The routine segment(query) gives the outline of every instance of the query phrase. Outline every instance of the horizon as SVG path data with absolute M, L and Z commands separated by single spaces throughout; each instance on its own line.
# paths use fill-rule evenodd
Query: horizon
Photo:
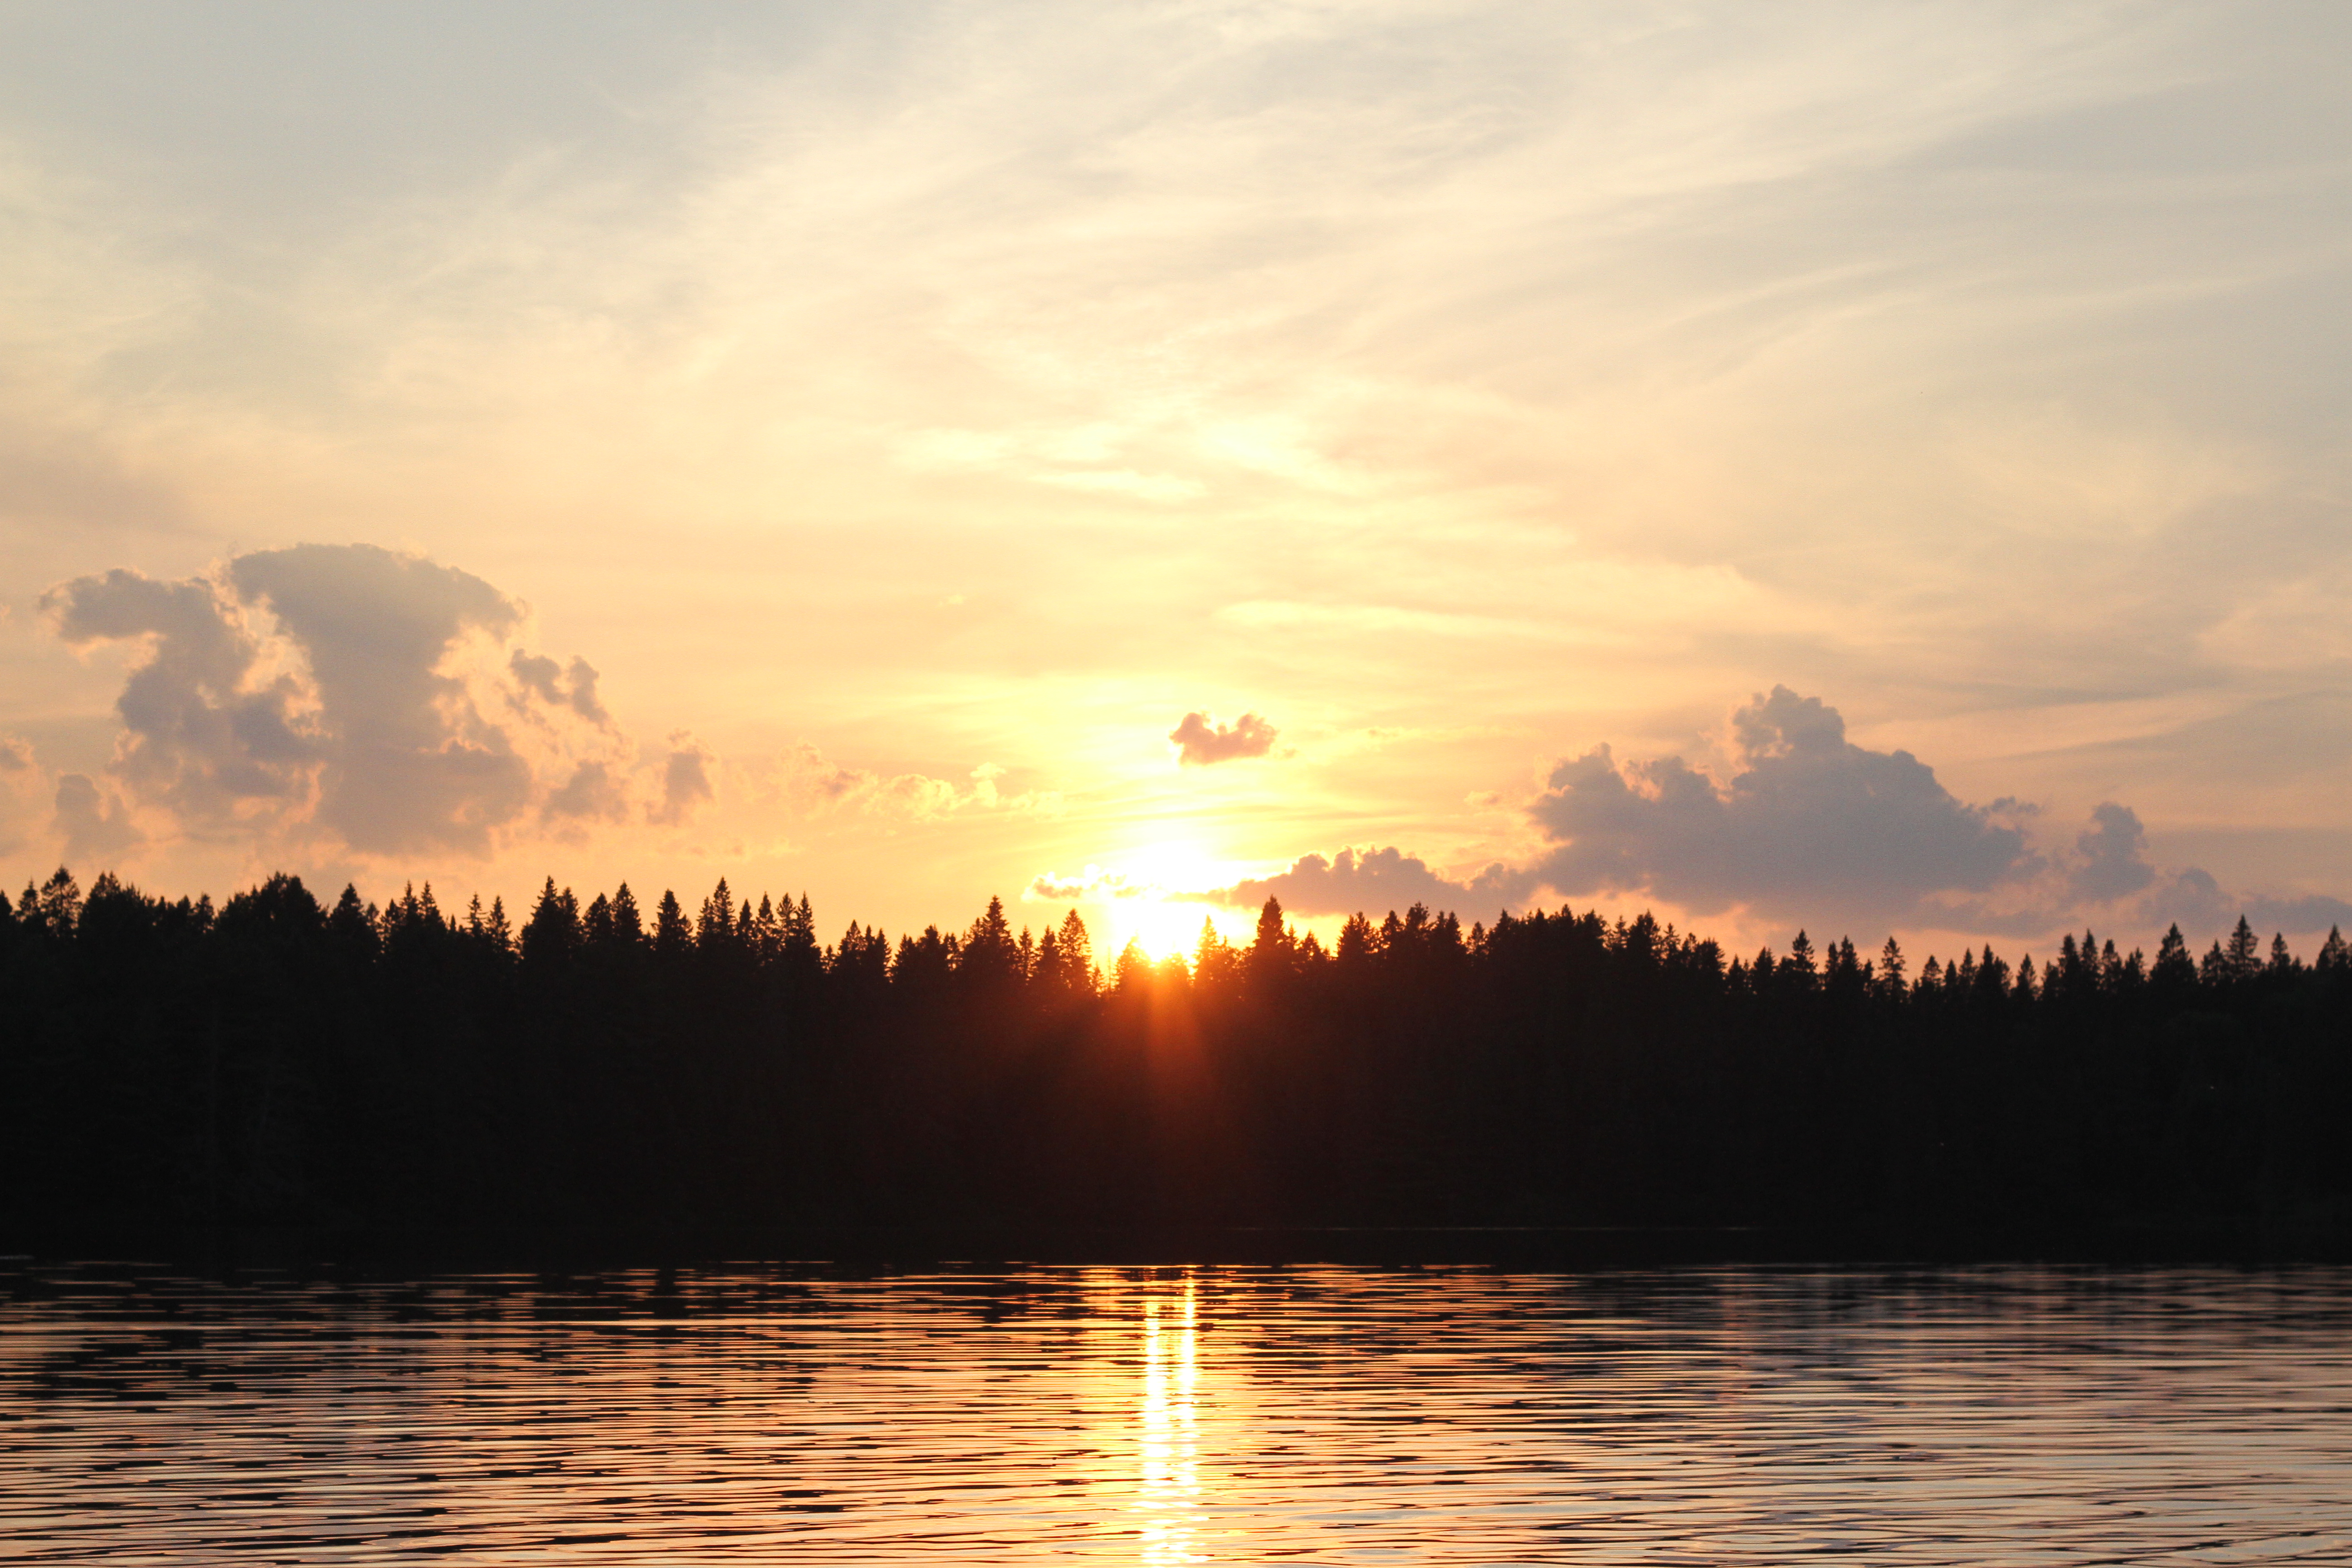
M 1352 924 L 1382 934 L 1400 924 L 1454 922 L 1468 951 L 1475 952 L 1481 932 L 1530 918 L 1594 923 L 1612 942 L 1623 942 L 1628 929 L 1646 927 L 1659 941 L 1716 954 L 1715 961 L 1734 974 L 1762 958 L 1777 962 L 1795 956 L 1802 967 L 1830 963 L 1843 945 L 1868 984 L 1890 943 L 1903 976 L 1990 961 L 2036 984 L 2053 984 L 2076 953 L 2145 975 L 2154 967 L 2150 948 L 2084 928 L 2080 945 L 2069 930 L 2038 963 L 2031 949 L 2020 947 L 2015 961 L 1986 941 L 1979 951 L 1964 944 L 1948 963 L 1937 952 L 1909 952 L 1891 931 L 1879 947 L 1854 943 L 1853 932 L 1800 926 L 1779 945 L 1768 940 L 1753 953 L 1696 928 L 1683 929 L 1647 908 L 1610 917 L 1590 904 L 1580 913 L 1570 902 L 1498 910 L 1491 920 L 1416 901 L 1407 908 L 1360 909 L 1328 921 L 1293 920 L 1273 894 L 1233 933 L 1211 915 L 1187 937 L 1166 930 L 1129 929 L 1117 944 L 1097 944 L 1077 904 L 1066 905 L 1061 922 L 1045 910 L 1034 927 L 1001 894 L 991 894 L 984 909 L 967 924 L 932 920 L 899 928 L 895 947 L 884 925 L 850 917 L 845 930 L 882 940 L 893 972 L 906 950 L 926 938 L 940 938 L 951 961 L 962 942 L 994 916 L 1024 956 L 1075 920 L 1091 952 L 1088 965 L 1098 985 L 1112 986 L 1129 952 L 1139 954 L 1162 974 L 1171 965 L 1197 974 L 1211 937 L 1224 950 L 1244 953 L 1263 939 L 1270 915 L 1289 942 L 1327 956 L 1336 949 L 1338 931 Z M 539 891 L 509 903 L 502 891 L 467 890 L 466 905 L 444 904 L 428 881 L 404 880 L 400 893 L 371 899 L 352 881 L 329 897 L 291 872 L 278 871 L 215 901 L 208 891 L 175 901 L 215 912 L 285 883 L 309 898 L 323 918 L 350 902 L 379 931 L 421 910 L 453 933 L 471 934 L 520 954 L 523 930 L 552 899 L 575 933 L 583 921 L 593 931 L 596 909 L 611 905 L 617 913 L 625 897 L 639 921 L 634 940 L 651 942 L 656 910 L 673 907 L 694 944 L 710 941 L 714 907 L 732 911 L 734 941 L 745 931 L 777 931 L 793 922 L 796 900 L 816 953 L 830 965 L 845 939 L 828 940 L 806 893 L 739 890 L 724 875 L 700 898 L 667 886 L 639 898 L 628 880 L 583 893 L 548 875 Z M 2325 969 L 2340 959 L 2345 938 L 2334 923 L 2306 956 L 2276 930 L 2267 940 L 2242 911 L 2223 933 L 2202 944 L 2172 922 L 2156 951 L 2177 941 L 2193 961 L 2209 969 L 2226 955 L 2242 965 L 2240 948 L 2276 963 L 2282 952 L 2296 971 Z M 0 909 L 17 921 L 68 904 L 76 913 L 102 889 L 152 899 L 135 883 L 103 870 L 86 887 L 62 865 L 46 879 L 29 879 L 14 901 L 0 889 Z M 1328 941 L 1319 928 L 1328 922 L 1335 934 Z

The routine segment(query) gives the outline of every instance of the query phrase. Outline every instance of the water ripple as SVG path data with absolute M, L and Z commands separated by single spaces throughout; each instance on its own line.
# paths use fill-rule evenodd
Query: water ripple
M 2352 1562 L 2352 1274 L 1962 1270 L 1905 1274 L 1689 1269 L 1559 1278 L 1456 1268 L 953 1271 L 858 1279 L 783 1268 L 566 1279 L 479 1276 L 366 1289 L 268 1279 L 235 1287 L 122 1270 L 26 1279 L 0 1312 L 0 1537 L 13 1563 L 379 1563 L 433 1556 L 585 1563 L 1010 1562 L 1769 1564 L 1843 1557 L 1875 1564 L 2305 1563 Z

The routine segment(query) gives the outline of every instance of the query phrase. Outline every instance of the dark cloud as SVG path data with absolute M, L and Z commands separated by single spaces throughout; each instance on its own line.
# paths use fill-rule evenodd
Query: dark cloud
M 1329 859 L 1318 854 L 1304 855 L 1281 873 L 1196 895 L 1204 901 L 1255 909 L 1270 897 L 1278 899 L 1286 910 L 1301 915 L 1377 913 L 1405 909 L 1417 902 L 1447 909 L 1500 908 L 1525 898 L 1533 889 L 1533 878 L 1496 862 L 1465 883 L 1444 878 L 1421 859 L 1391 847 L 1375 849 L 1343 848 Z
M 68 865 L 106 861 L 143 841 L 121 802 L 108 799 L 94 782 L 83 773 L 67 773 L 60 778 L 55 799 L 54 832 L 63 840 L 63 852 Z
M 1723 785 L 1676 757 L 1618 765 L 1606 746 L 1559 765 L 1529 812 L 1535 824 L 1559 845 L 1531 868 L 1536 879 L 1565 894 L 1643 891 L 1703 914 L 1738 906 L 1794 918 L 1897 919 L 1915 913 L 1936 895 L 1979 893 L 2034 868 L 2021 830 L 1957 799 L 1909 752 L 1871 752 L 1845 741 L 1843 718 L 1819 701 L 1778 687 L 1733 716 L 1740 769 Z
M 260 648 L 232 605 L 224 603 L 214 584 L 201 578 L 166 584 L 120 569 L 64 584 L 44 595 L 43 604 L 59 637 L 72 645 L 145 638 L 148 657 L 131 669 L 116 706 L 125 728 L 116 770 L 141 795 L 164 803 L 199 826 L 228 819 L 244 802 L 295 798 L 305 792 L 317 745 L 294 714 L 299 694 L 290 676 L 251 683 Z
M 1266 755 L 1271 752 L 1279 735 L 1275 727 L 1256 712 L 1245 712 L 1234 725 L 1213 724 L 1209 714 L 1203 711 L 1188 712 L 1175 729 L 1169 732 L 1168 740 L 1179 746 L 1179 765 L 1203 765 Z
M 0 773 L 19 773 L 28 771 L 34 763 L 29 744 L 12 737 L 0 736 Z

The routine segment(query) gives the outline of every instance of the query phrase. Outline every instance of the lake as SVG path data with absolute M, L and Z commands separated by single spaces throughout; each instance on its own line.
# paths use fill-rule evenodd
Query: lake
M 0 1314 L 0 1552 L 10 1563 L 372 1563 L 444 1558 L 550 1563 L 912 1562 L 1770 1564 L 1841 1558 L 1874 1564 L 2352 1563 L 2352 1272 L 1979 1268 L 1907 1272 L 1686 1268 L 1559 1276 L 1454 1268 L 1051 1268 L 849 1276 L 797 1266 L 565 1278 L 475 1276 L 358 1286 L 248 1276 L 234 1285 L 99 1267 L 19 1277 Z

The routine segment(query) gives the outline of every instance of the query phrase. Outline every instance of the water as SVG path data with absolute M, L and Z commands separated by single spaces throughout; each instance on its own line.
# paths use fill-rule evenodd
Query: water
M 1840 1557 L 1873 1564 L 2352 1563 L 2352 1273 L 1668 1270 L 1574 1278 L 1434 1270 L 1198 1268 L 828 1278 L 784 1269 L 562 1281 L 478 1277 L 374 1289 L 76 1276 L 0 1306 L 0 1555 L 14 1563 L 373 1563 L 432 1558 L 571 1563 L 994 1562 L 1774 1564 Z

